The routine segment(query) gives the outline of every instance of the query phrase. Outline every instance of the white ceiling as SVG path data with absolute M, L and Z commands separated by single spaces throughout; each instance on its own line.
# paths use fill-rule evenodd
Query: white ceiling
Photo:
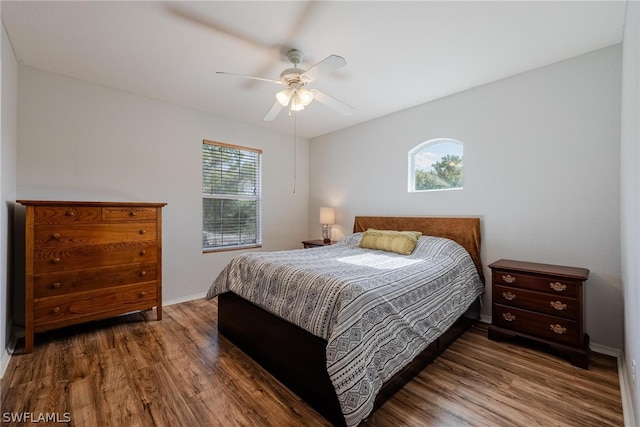
M 310 85 L 356 108 L 355 114 L 347 117 L 315 101 L 297 116 L 298 135 L 311 138 L 388 114 L 622 41 L 625 2 L 611 1 L 469 1 L 406 1 L 316 1 L 114 2 L 19 2 L 1 1 L 2 18 L 19 63 L 292 134 L 294 120 L 283 111 L 274 122 L 262 121 L 282 87 L 270 83 L 214 74 L 217 70 L 278 80 L 280 71 L 290 66 L 284 52 L 289 48 L 301 49 L 306 56 L 300 66 L 305 69 L 333 53 L 346 58 L 347 66 L 317 79 Z

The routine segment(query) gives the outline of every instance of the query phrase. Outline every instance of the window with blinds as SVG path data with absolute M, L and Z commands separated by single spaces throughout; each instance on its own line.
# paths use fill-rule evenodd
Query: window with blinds
M 202 148 L 203 180 L 203 251 L 225 250 L 261 246 L 261 150 L 236 146 L 204 140 Z

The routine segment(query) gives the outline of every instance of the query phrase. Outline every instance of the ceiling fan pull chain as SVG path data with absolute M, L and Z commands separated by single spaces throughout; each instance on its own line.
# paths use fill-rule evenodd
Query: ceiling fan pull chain
M 296 194 L 297 174 L 297 115 L 294 111 L 294 148 L 293 152 L 294 156 L 293 161 L 294 161 L 293 168 L 293 192 L 294 196 Z M 291 111 L 289 111 L 290 116 L 291 115 Z

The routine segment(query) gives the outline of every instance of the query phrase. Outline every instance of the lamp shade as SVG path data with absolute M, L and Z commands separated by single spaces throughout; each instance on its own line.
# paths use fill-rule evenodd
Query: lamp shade
M 322 224 L 335 224 L 335 209 L 330 207 L 321 207 L 320 209 L 320 213 L 319 217 L 321 225 Z

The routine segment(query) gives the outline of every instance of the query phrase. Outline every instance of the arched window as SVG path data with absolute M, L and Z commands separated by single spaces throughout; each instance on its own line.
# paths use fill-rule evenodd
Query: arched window
M 443 138 L 438 138 L 421 143 L 409 151 L 408 156 L 409 165 L 408 192 L 417 192 L 434 190 L 457 189 L 463 188 L 463 143 L 455 139 Z

